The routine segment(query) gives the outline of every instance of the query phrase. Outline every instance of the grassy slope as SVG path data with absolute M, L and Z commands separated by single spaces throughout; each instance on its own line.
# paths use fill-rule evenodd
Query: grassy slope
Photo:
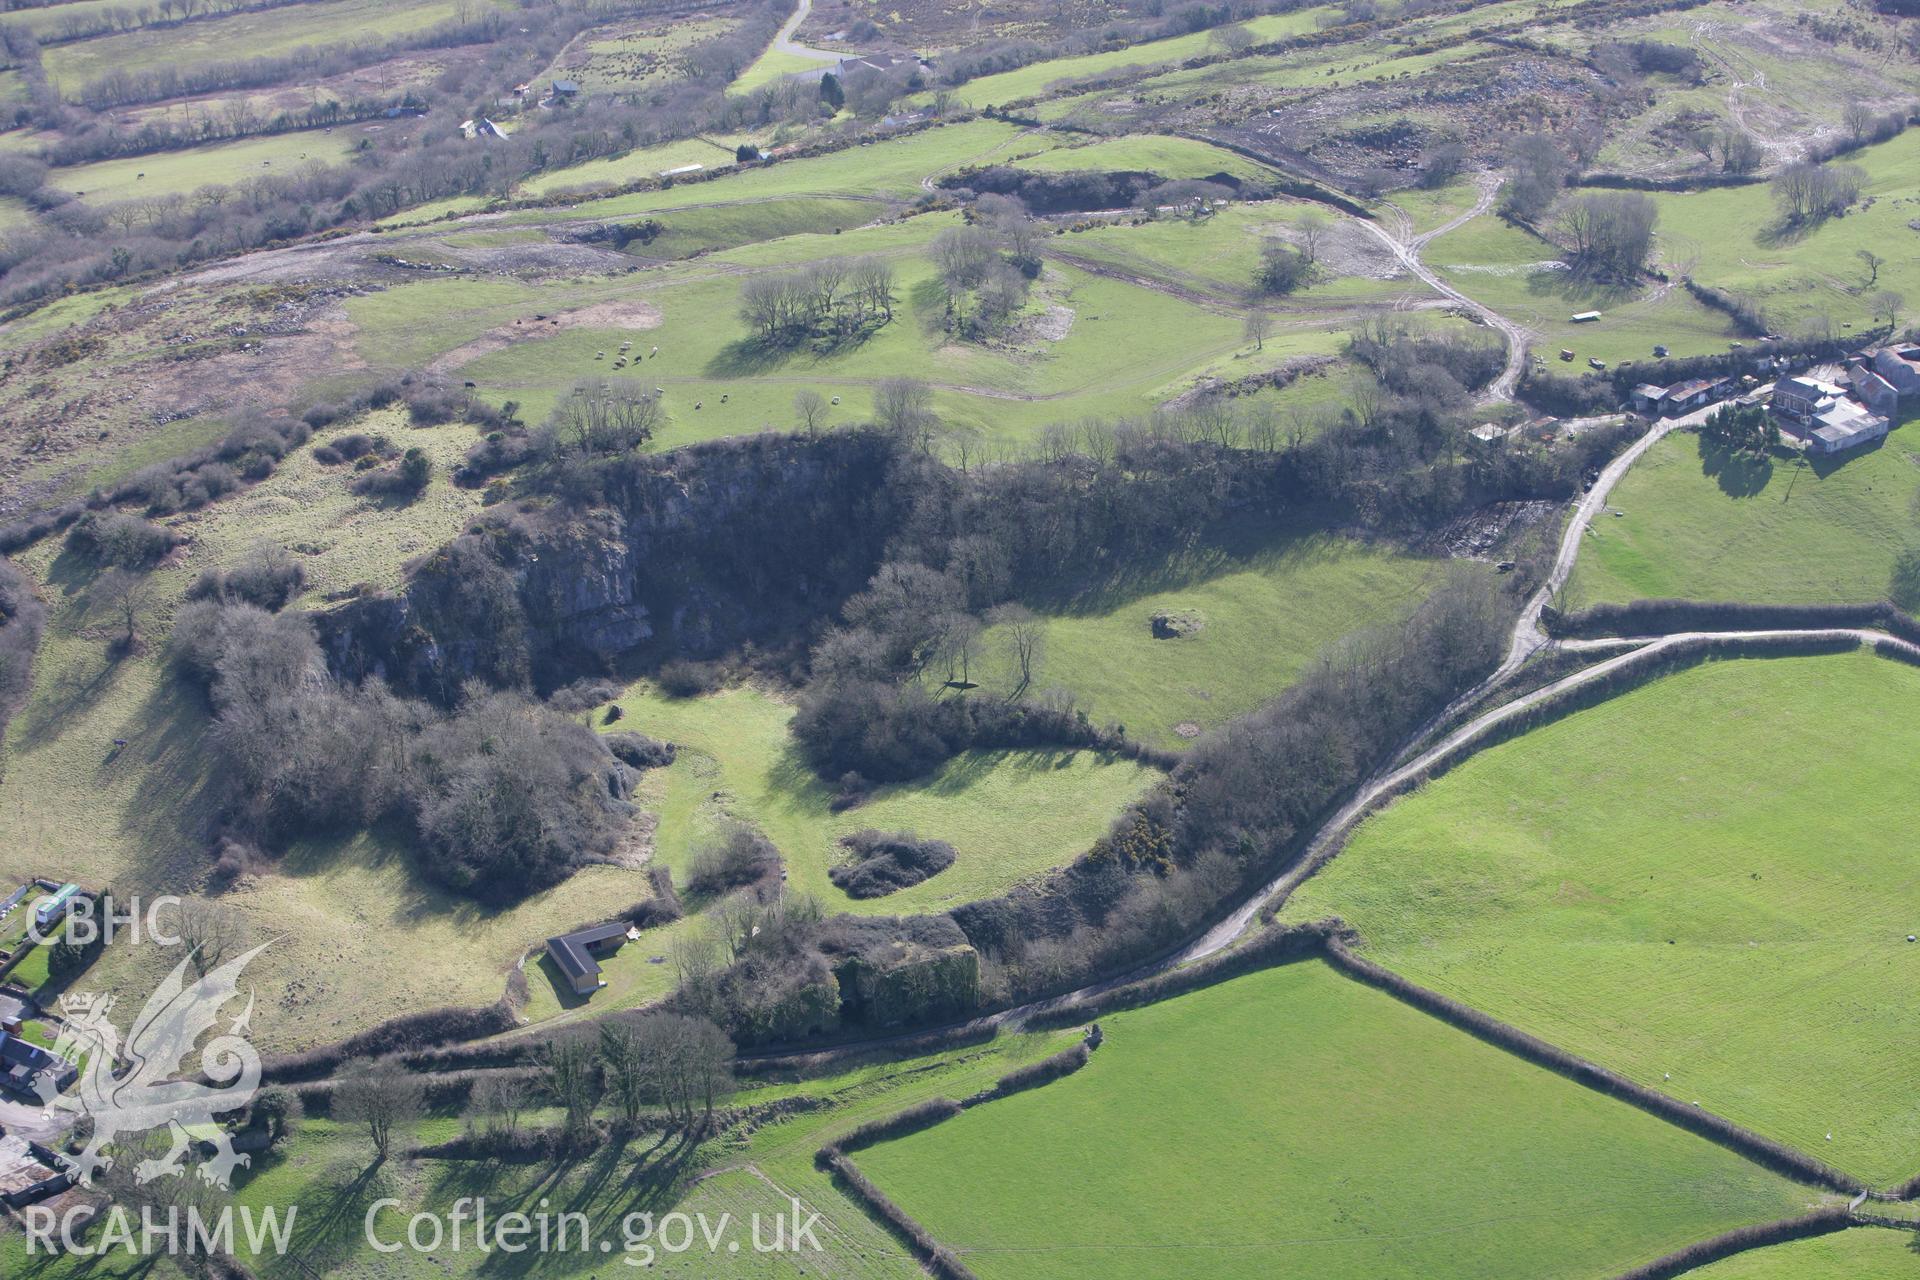
M 1242 557 L 1208 556 L 1199 564 L 1173 565 L 1136 591 L 1113 591 L 1073 608 L 1049 610 L 1040 685 L 1067 688 L 1098 723 L 1121 722 L 1133 736 L 1160 747 L 1180 744 L 1173 727 L 1188 722 L 1210 729 L 1283 692 L 1325 649 L 1357 629 L 1398 618 L 1413 608 L 1432 582 L 1433 563 L 1333 537 L 1309 534 Z M 1155 639 L 1149 620 L 1158 612 L 1198 611 L 1206 622 L 1199 634 L 1179 639 Z M 973 676 L 994 688 L 1006 683 L 997 635 L 989 629 L 980 646 L 985 659 Z
M 1481 1280 L 1603 1275 L 1731 1226 L 1795 1213 L 1814 1196 L 1710 1144 L 1513 1058 L 1312 962 L 1269 970 L 1103 1022 L 1107 1040 L 1086 1069 L 1060 1082 L 984 1106 L 930 1131 L 864 1151 L 856 1158 L 866 1174 L 986 1280 L 1008 1277 L 1161 1276 L 1470 1277 Z
M 681 745 L 681 757 L 669 770 L 656 841 L 658 855 L 683 883 L 690 854 L 730 816 L 762 827 L 786 857 L 792 886 L 820 896 L 830 909 L 890 914 L 940 910 L 1001 892 L 1016 881 L 1064 863 L 1085 850 L 1119 811 L 1158 775 L 1131 762 L 1107 762 L 1090 752 L 982 752 L 963 755 L 927 780 L 885 788 L 860 807 L 836 814 L 829 809 L 830 790 L 814 778 L 794 751 L 787 728 L 791 708 L 752 689 L 735 689 L 695 699 L 666 699 L 638 685 L 620 700 L 626 714 L 614 728 L 632 728 Z M 839 855 L 838 837 L 865 828 L 913 831 L 952 842 L 959 857 L 953 866 L 919 885 L 883 898 L 855 902 L 830 884 L 826 872 Z
M 1222 172 L 1244 179 L 1259 180 L 1272 178 L 1272 170 L 1237 154 L 1209 144 L 1183 138 L 1144 134 L 1118 137 L 1076 146 L 1060 147 L 1020 161 L 1015 167 L 1045 172 L 1114 171 L 1146 171 L 1168 178 L 1203 178 Z
M 208 870 L 212 790 L 203 703 L 171 677 L 156 644 L 146 655 L 111 663 L 105 656 L 112 623 L 93 599 L 92 575 L 49 542 L 21 559 L 48 584 L 52 618 L 36 669 L 33 697 L 11 726 L 0 803 L 0 881 L 41 874 L 111 884 L 122 894 L 180 891 L 199 885 Z M 248 972 L 263 992 L 255 1042 L 271 1050 L 331 1039 L 397 1014 L 439 1005 L 484 1003 L 499 997 L 508 969 L 524 947 L 561 926 L 604 916 L 609 907 L 647 896 L 642 874 L 595 867 L 507 912 L 481 911 L 424 886 L 405 862 L 405 842 L 385 833 L 309 841 L 291 850 L 275 869 L 222 899 L 244 917 L 251 939 L 281 938 Z M 181 592 L 205 566 L 235 561 L 262 538 L 311 548 L 302 558 L 314 589 L 305 603 L 362 581 L 393 586 L 406 559 L 453 537 L 476 507 L 477 497 L 446 482 L 445 469 L 475 437 L 470 427 L 407 429 L 386 418 L 372 424 L 435 455 L 442 469 L 423 499 L 401 508 L 370 507 L 347 493 L 348 472 L 320 467 L 304 449 L 262 485 L 177 522 L 194 540 L 186 562 L 154 572 L 158 591 L 142 630 L 160 638 Z M 153 948 L 115 948 L 88 982 L 141 1000 L 178 957 Z
M 938 215 L 836 235 L 802 235 L 717 254 L 647 276 L 639 291 L 629 282 L 601 290 L 487 281 L 432 281 L 353 299 L 347 309 L 362 329 L 361 346 L 371 362 L 399 367 L 422 363 L 499 324 L 607 296 L 640 296 L 661 309 L 664 322 L 644 338 L 662 349 L 631 374 L 665 388 L 670 424 L 660 436 L 663 446 L 793 424 L 792 396 L 805 388 L 843 397 L 830 421 L 859 421 L 869 415 L 872 384 L 901 374 L 927 380 L 948 423 L 1002 443 L 1023 440 L 1048 423 L 1090 414 L 1141 414 L 1217 364 L 1231 364 L 1243 345 L 1239 319 L 1179 298 L 1066 266 L 1053 267 L 1035 291 L 1034 311 L 1053 303 L 1073 311 L 1072 328 L 1057 341 L 1031 335 L 1009 346 L 949 342 L 939 324 L 942 307 L 925 247 L 952 219 Z M 765 355 L 744 344 L 745 330 L 737 315 L 741 266 L 782 269 L 817 257 L 883 253 L 894 260 L 899 300 L 895 321 L 856 348 L 823 356 L 804 350 Z M 574 327 L 482 357 L 461 368 L 490 397 L 517 399 L 528 419 L 537 421 L 573 380 L 612 372 L 596 352 L 617 350 L 624 332 Z M 1292 331 L 1269 341 L 1264 358 L 1274 362 L 1293 352 L 1330 350 L 1340 338 L 1323 327 Z M 703 213 L 660 214 L 671 233 L 692 236 L 709 230 Z
M 1878 600 L 1886 595 L 1895 556 L 1920 542 L 1920 428 L 1908 427 L 1893 433 L 1884 443 L 1833 463 L 1811 464 L 1791 454 L 1761 466 L 1728 464 L 1692 434 L 1670 436 L 1633 467 L 1611 500 L 1626 516 L 1597 522 L 1578 563 L 1570 598 L 1575 604 L 1667 597 L 1801 603 Z
M 1871 325 L 1874 292 L 1891 289 L 1910 299 L 1920 298 L 1920 256 L 1905 249 L 1914 234 L 1908 225 L 1920 212 L 1920 130 L 1910 129 L 1900 137 L 1842 159 L 1867 170 L 1866 203 L 1809 231 L 1781 234 L 1769 188 L 1764 184 L 1680 195 L 1660 195 L 1660 256 L 1671 262 L 1694 261 L 1694 277 L 1730 292 L 1751 296 L 1761 305 L 1777 329 L 1792 333 L 1824 314 L 1832 319 L 1836 332 Z M 1862 249 L 1871 249 L 1887 259 L 1871 288 L 1867 271 L 1855 254 Z
M 1861 1227 L 1813 1239 L 1747 1252 L 1690 1273 L 1690 1280 L 1905 1280 L 1920 1270 L 1920 1258 L 1916 1258 L 1916 1239 L 1911 1232 Z
M 1212 31 L 1205 31 L 1134 45 L 1122 50 L 1050 60 L 969 81 L 953 90 L 960 100 L 977 108 L 1037 97 L 1058 81 L 1080 81 L 1113 74 L 1124 68 L 1164 67 L 1219 51 Z M 1244 24 L 1259 42 L 1272 41 L 1312 31 L 1332 10 L 1322 7 L 1256 18 Z
M 1920 948 L 1910 944 L 1920 873 L 1909 834 L 1920 783 L 1910 765 L 1920 748 L 1920 671 L 1863 655 L 1722 663 L 1671 676 L 1487 751 L 1366 823 L 1337 861 L 1301 888 L 1285 912 L 1296 920 L 1338 913 L 1360 930 L 1372 959 L 1582 1055 L 1879 1183 L 1920 1172 L 1920 1117 L 1911 1102 L 1920 1073 L 1910 1050 L 1920 1017 L 1907 995 L 1920 979 Z
M 50 186 L 84 196 L 90 203 L 101 204 L 142 197 L 184 194 L 211 184 L 233 185 L 267 172 L 279 176 L 298 172 L 307 162 L 335 164 L 345 160 L 355 139 L 344 130 L 329 134 L 317 131 L 283 134 L 56 169 L 49 177 Z

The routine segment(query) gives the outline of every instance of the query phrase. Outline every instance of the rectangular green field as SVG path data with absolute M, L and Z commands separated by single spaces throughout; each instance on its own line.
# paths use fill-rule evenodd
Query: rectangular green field
M 49 185 L 72 192 L 97 205 L 144 197 L 185 194 L 209 185 L 232 185 L 259 176 L 287 177 L 296 174 L 309 163 L 339 164 L 350 155 L 355 136 L 345 130 L 328 133 L 317 131 L 283 134 L 55 169 L 49 176 Z
M 1895 431 L 1883 442 L 1828 461 L 1784 451 L 1763 461 L 1737 460 L 1708 448 L 1696 433 L 1674 433 L 1635 463 L 1611 496 L 1610 505 L 1625 514 L 1598 520 L 1584 542 L 1567 600 L 1574 605 L 1668 597 L 1777 603 L 1870 602 L 1887 597 L 1896 556 L 1920 540 L 1920 429 L 1910 425 Z
M 1337 914 L 1358 929 L 1374 961 L 1681 1101 L 1740 1123 L 1881 1186 L 1920 1173 L 1920 1062 L 1911 1051 L 1920 1016 L 1910 994 L 1920 983 L 1920 872 L 1911 817 L 1920 802 L 1920 671 L 1866 654 L 1720 662 L 1671 675 L 1482 752 L 1363 824 L 1344 853 L 1297 891 L 1284 914 L 1299 921 Z
M 1322 1280 L 1398 1277 L 1545 1280 L 1609 1275 L 1726 1228 L 1800 1212 L 1819 1197 L 1710 1143 L 1509 1055 L 1312 961 L 1264 971 L 1101 1022 L 1107 1037 L 1087 1067 L 1064 1080 L 973 1109 L 930 1130 L 859 1152 L 861 1170 L 983 1279 L 1313 1277 Z

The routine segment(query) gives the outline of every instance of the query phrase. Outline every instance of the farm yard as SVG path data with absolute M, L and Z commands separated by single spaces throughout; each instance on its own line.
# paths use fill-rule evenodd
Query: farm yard
M 38 1280 L 596 1280 L 613 1267 L 748 1277 L 1252 1276 L 1751 1280 L 1908 1275 L 1920 1253 L 1912 826 L 1920 743 L 1920 458 L 1908 438 L 1920 391 L 1920 21 L 1901 0 L 1525 0 L 1180 6 L 1125 0 L 967 6 L 669 0 L 170 0 L 155 8 L 63 0 L 0 12 L 0 883 L 66 883 L 101 905 L 179 895 L 184 950 L 146 938 L 36 945 L 0 988 L 0 1274 Z M 217 1023 L 263 1056 L 262 1091 L 186 1124 L 188 1175 L 147 1185 L 163 1137 L 72 1122 L 101 1088 L 145 1088 L 148 997 L 248 956 Z M 22 1204 L 301 1207 L 288 1249 L 238 1241 L 218 1260 L 27 1253 Z M 361 1224 L 462 1219 L 482 1199 L 489 1217 L 565 1208 L 604 1249 L 375 1248 Z M 818 1222 L 819 1250 L 760 1252 L 757 1219 Z M 91 1131 L 118 1167 L 53 1193 Z M 189 1052 L 165 1085 L 197 1096 L 218 1073 Z

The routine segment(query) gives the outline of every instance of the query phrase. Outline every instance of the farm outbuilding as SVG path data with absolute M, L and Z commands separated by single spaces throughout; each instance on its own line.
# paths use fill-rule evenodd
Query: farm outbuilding
M 611 922 L 547 939 L 547 953 L 562 976 L 576 994 L 589 995 L 599 988 L 601 968 L 595 957 L 611 954 L 627 941 L 631 927 L 625 922 Z

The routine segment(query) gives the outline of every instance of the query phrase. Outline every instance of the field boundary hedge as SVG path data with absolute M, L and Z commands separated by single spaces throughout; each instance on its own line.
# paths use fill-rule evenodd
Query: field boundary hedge
M 935 1127 L 973 1107 L 1059 1080 L 1085 1066 L 1104 1038 L 1097 1023 L 1077 1043 L 1046 1058 L 1004 1074 L 994 1085 L 960 1101 L 944 1097 L 931 1098 L 892 1114 L 862 1124 L 817 1149 L 815 1165 L 833 1174 L 859 1203 L 906 1241 L 929 1270 L 943 1280 L 975 1280 L 974 1275 L 956 1256 L 861 1172 L 847 1153 Z
M 1734 1229 L 1698 1242 L 1620 1274 L 1615 1280 L 1667 1280 L 1737 1254 L 1760 1248 L 1832 1233 L 1852 1226 L 1845 1206 L 1833 1206 L 1790 1218 Z
M 1329 938 L 1326 957 L 1335 968 L 1465 1032 L 1604 1095 L 1624 1101 L 1652 1115 L 1708 1139 L 1775 1172 L 1851 1195 L 1869 1190 L 1862 1182 L 1797 1150 L 1711 1113 L 1682 1103 L 1444 995 L 1421 986 L 1351 951 L 1343 939 Z M 1648 1272 L 1647 1276 L 1673 1274 Z
M 1114 986 L 1082 998 L 1053 1004 L 1027 1016 L 1021 1023 L 1027 1030 L 1045 1030 L 1075 1025 L 1119 1011 L 1142 1007 L 1260 970 L 1324 956 L 1329 940 L 1347 930 L 1342 921 L 1331 918 L 1297 925 L 1267 924 L 1263 930 L 1238 946 L 1218 952 L 1192 964 Z
M 888 1197 L 859 1170 L 849 1157 L 831 1148 L 822 1148 L 820 1166 L 831 1173 L 854 1199 L 904 1239 L 932 1274 L 944 1280 L 977 1280 L 974 1275 L 951 1250 L 941 1244 L 919 1223 Z
M 1840 627 L 1881 631 L 1920 646 L 1920 622 L 1888 601 L 1854 604 L 1819 604 L 1799 605 L 1746 602 L 1709 602 L 1659 597 L 1620 604 L 1601 604 L 1568 614 L 1549 608 L 1542 611 L 1542 624 L 1552 638 L 1590 638 L 1668 634 L 1685 631 L 1725 631 L 1779 629 L 1807 630 Z

